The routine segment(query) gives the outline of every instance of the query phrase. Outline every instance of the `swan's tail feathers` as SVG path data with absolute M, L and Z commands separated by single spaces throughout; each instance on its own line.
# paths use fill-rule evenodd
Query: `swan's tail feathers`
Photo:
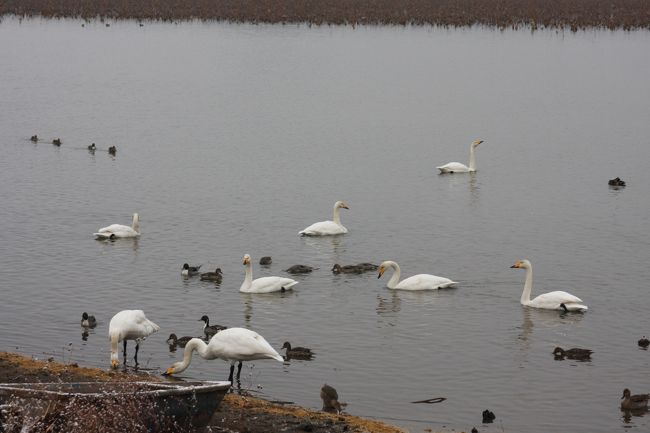
M 585 312 L 588 310 L 588 306 L 576 303 L 564 303 L 564 305 L 568 311 L 572 311 Z M 565 308 L 559 307 L 559 309 L 563 309 Z
M 271 355 L 271 358 L 276 360 L 280 362 L 284 362 L 284 358 L 280 355 L 277 353 L 273 354 L 275 355 Z
M 438 287 L 441 288 L 445 288 L 454 287 L 454 286 L 459 283 L 454 281 L 451 281 L 443 283 Z
M 294 281 L 292 281 L 288 283 L 283 285 L 283 289 L 287 290 L 292 288 L 294 286 L 298 284 L 298 281 L 292 280 Z
M 146 331 L 149 335 L 154 333 L 160 330 L 160 326 L 149 320 L 145 323 Z

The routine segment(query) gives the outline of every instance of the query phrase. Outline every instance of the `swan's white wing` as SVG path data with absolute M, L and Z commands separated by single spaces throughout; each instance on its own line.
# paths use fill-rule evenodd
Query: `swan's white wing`
M 145 313 L 141 310 L 123 310 L 115 315 L 111 320 L 109 326 L 109 335 L 118 334 L 119 340 L 130 339 L 143 339 L 160 329 L 158 325 L 146 318 Z
M 271 276 L 269 277 L 264 277 L 253 280 L 250 287 L 246 289 L 240 289 L 241 292 L 252 293 L 268 293 L 280 291 L 283 289 L 288 290 L 299 282 L 289 278 Z
M 450 287 L 457 283 L 447 278 L 428 274 L 419 274 L 405 279 L 396 285 L 395 289 L 408 290 L 431 290 Z
M 131 230 L 133 229 L 129 226 L 118 224 L 112 224 L 112 225 L 98 229 L 98 233 L 104 233 L 106 232 L 113 233 L 117 231 Z
M 108 238 L 112 235 L 115 235 L 115 237 L 134 237 L 140 235 L 132 227 L 124 225 L 117 224 L 113 224 L 106 227 L 100 228 L 98 232 L 93 235 L 97 238 Z
M 461 163 L 457 162 L 450 162 L 450 163 L 437 167 L 439 169 L 441 173 L 462 172 L 468 172 L 469 168 L 465 165 Z
M 220 332 L 213 337 L 210 342 L 210 346 L 214 346 L 220 352 L 224 359 L 231 360 L 250 360 L 266 358 L 275 359 L 283 363 L 283 359 L 278 353 L 262 336 L 255 332 L 244 328 L 230 328 Z
M 586 310 L 587 306 L 580 305 L 583 301 L 579 298 L 569 293 L 562 291 L 555 291 L 547 293 L 541 294 L 532 300 L 531 301 L 530 305 L 537 308 L 552 309 L 562 310 L 560 304 L 564 303 L 569 310 Z
M 348 231 L 344 226 L 337 224 L 332 221 L 321 221 L 313 224 L 298 233 L 302 235 L 313 236 L 334 235 L 347 233 Z

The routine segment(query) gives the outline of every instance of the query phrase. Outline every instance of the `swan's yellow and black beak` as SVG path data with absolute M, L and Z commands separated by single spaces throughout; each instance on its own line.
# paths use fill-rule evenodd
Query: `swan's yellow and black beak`
M 517 261 L 514 265 L 511 266 L 511 268 L 520 268 L 522 263 L 521 261 Z
M 112 361 L 111 359 L 111 366 L 114 370 L 115 369 L 119 367 L 119 363 L 118 361 L 113 359 Z
M 474 146 L 477 146 L 484 142 L 483 140 L 476 140 L 473 142 Z
M 385 270 L 386 269 L 382 266 L 381 265 L 378 271 L 378 277 L 376 278 L 381 278 Z
M 246 265 L 250 263 L 250 257 L 248 256 L 244 256 L 243 259 L 243 265 Z
M 165 371 L 164 375 L 171 375 L 175 372 L 174 371 L 173 367 L 170 367 Z
M 348 205 L 344 203 L 343 203 L 339 206 L 340 208 L 349 209 Z

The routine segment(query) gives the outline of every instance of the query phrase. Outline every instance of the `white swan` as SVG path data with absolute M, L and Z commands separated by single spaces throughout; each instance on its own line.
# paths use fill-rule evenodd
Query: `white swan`
M 349 231 L 341 224 L 341 222 L 339 213 L 341 208 L 346 209 L 350 209 L 344 201 L 338 201 L 334 204 L 333 211 L 333 221 L 324 221 L 315 223 L 299 232 L 300 235 L 307 236 L 320 236 L 344 234 Z
M 194 349 L 203 359 L 210 360 L 218 358 L 231 362 L 229 380 L 232 384 L 235 363 L 239 360 L 237 379 L 239 379 L 243 361 L 262 359 L 274 359 L 280 362 L 285 361 L 282 357 L 262 336 L 255 332 L 244 328 L 230 328 L 221 331 L 213 336 L 207 344 L 199 338 L 193 338 L 185 345 L 183 361 L 175 363 L 165 371 L 165 375 L 183 372 L 190 364 Z
M 441 173 L 461 173 L 474 172 L 476 171 L 475 150 L 476 147 L 484 141 L 482 140 L 476 140 L 471 143 L 470 149 L 470 158 L 469 167 L 461 163 L 457 162 L 451 162 L 441 166 L 437 167 Z
M 299 282 L 289 278 L 273 276 L 260 278 L 253 280 L 252 277 L 252 267 L 250 255 L 245 254 L 242 260 L 246 270 L 245 278 L 240 288 L 240 292 L 249 293 L 268 293 L 288 290 Z
M 118 357 L 118 341 L 124 341 L 124 360 L 126 363 L 126 350 L 127 340 L 136 340 L 136 346 L 134 360 L 138 365 L 137 356 L 140 342 L 153 333 L 158 331 L 161 328 L 153 322 L 147 319 L 142 310 L 124 310 L 117 313 L 111 320 L 109 326 L 109 336 L 111 347 L 111 365 L 114 369 L 119 366 Z
M 127 238 L 136 237 L 140 236 L 139 225 L 139 217 L 138 213 L 134 213 L 133 216 L 132 224 L 130 227 L 125 225 L 115 224 L 105 227 L 99 229 L 97 233 L 93 233 L 96 239 L 104 239 Z
M 446 278 L 428 274 L 418 274 L 405 279 L 400 282 L 400 267 L 395 261 L 383 261 L 379 267 L 378 274 L 378 278 L 381 278 L 387 268 L 392 268 L 394 272 L 392 276 L 387 283 L 387 287 L 391 289 L 410 290 L 431 290 L 450 287 L 458 283 Z
M 579 298 L 569 293 L 562 291 L 555 291 L 542 294 L 531 300 L 532 280 L 532 266 L 530 260 L 519 260 L 510 268 L 521 268 L 526 269 L 526 278 L 523 292 L 520 301 L 522 305 L 536 308 L 569 311 L 588 311 L 588 306 L 580 304 L 584 302 Z

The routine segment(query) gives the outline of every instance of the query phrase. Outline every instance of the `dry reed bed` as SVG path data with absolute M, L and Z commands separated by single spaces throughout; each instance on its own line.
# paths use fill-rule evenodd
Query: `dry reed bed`
M 5 0 L 0 2 L 0 15 L 41 16 L 49 18 L 70 17 L 89 19 L 97 18 L 151 20 L 214 20 L 234 22 L 273 23 L 346 24 L 369 24 L 463 26 L 482 25 L 504 28 L 568 28 L 574 31 L 587 28 L 631 29 L 650 28 L 650 1 L 646 0 Z

